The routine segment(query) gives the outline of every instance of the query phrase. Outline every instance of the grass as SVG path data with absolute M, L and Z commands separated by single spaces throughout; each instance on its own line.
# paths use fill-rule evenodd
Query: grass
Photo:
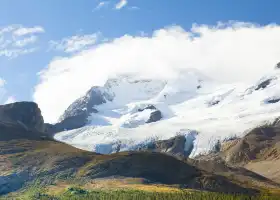
M 122 189 L 115 186 L 121 183 L 117 182 L 111 183 L 109 185 L 114 187 L 94 187 L 94 185 L 81 186 L 75 185 L 71 185 L 67 182 L 60 182 L 51 186 L 45 187 L 39 186 L 39 184 L 35 184 L 30 186 L 26 189 L 20 192 L 12 194 L 5 198 L 0 198 L 0 200 L 82 200 L 80 199 L 87 200 L 279 200 L 280 196 L 276 195 L 263 194 L 259 196 L 252 196 L 238 195 L 226 194 L 193 190 L 181 189 L 169 187 L 162 185 L 147 185 L 135 183 L 130 184 L 125 182 L 121 185 Z M 106 182 L 101 181 L 98 186 L 101 184 L 105 184 Z M 131 180 L 127 181 L 130 182 Z
M 23 195 L 13 199 L 20 200 L 82 200 L 80 199 L 87 200 L 279 200 L 279 196 L 261 196 L 257 197 L 255 196 L 251 197 L 242 195 L 233 195 L 216 193 L 206 192 L 188 192 L 184 191 L 176 192 L 152 192 L 137 190 L 108 190 L 106 191 L 102 190 L 98 190 L 88 191 L 80 188 L 72 187 L 66 191 L 62 194 L 53 196 L 45 193 L 41 193 L 36 190 L 32 190 L 32 192 L 28 192 L 28 195 Z M 11 199 L 10 197 L 6 199 Z

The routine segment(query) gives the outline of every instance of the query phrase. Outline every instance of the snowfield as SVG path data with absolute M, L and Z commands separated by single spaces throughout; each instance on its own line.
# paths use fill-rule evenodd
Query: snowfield
M 194 143 L 194 147 L 191 156 L 194 156 L 198 154 L 208 152 L 218 140 L 222 140 L 234 136 L 243 136 L 249 129 L 272 120 L 280 116 L 280 70 L 275 69 L 259 80 L 251 83 L 242 82 L 244 83 L 222 84 L 211 80 L 195 71 L 189 71 L 181 75 L 175 80 L 164 81 L 152 80 L 138 80 L 134 78 L 129 78 L 125 76 L 110 80 L 103 86 L 113 97 L 113 101 L 95 107 L 99 113 L 93 113 L 89 118 L 90 123 L 86 126 L 79 129 L 57 133 L 54 138 L 79 148 L 100 153 L 107 154 L 121 151 L 136 150 L 142 145 L 157 140 L 169 139 L 179 134 L 188 138 L 184 149 L 188 149 Z M 139 113 L 139 109 L 147 107 L 149 105 L 154 105 L 157 109 L 161 111 L 163 118 L 159 121 L 152 123 L 146 123 L 152 111 L 150 108 Z

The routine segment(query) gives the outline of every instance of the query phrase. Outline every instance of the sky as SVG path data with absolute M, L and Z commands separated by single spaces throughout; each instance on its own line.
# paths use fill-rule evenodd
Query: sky
M 16 101 L 34 101 L 38 103 L 46 120 L 50 122 L 55 122 L 59 116 L 74 100 L 82 95 L 93 85 L 101 85 L 111 76 L 123 73 L 136 73 L 157 78 L 175 78 L 178 73 L 189 68 L 195 68 L 220 81 L 242 81 L 255 78 L 280 61 L 280 15 L 279 10 L 280 2 L 276 0 L 267 1 L 263 0 L 215 0 L 211 1 L 203 0 L 81 0 L 74 1 L 58 0 L 40 1 L 36 0 L 0 0 L 0 104 L 10 103 Z

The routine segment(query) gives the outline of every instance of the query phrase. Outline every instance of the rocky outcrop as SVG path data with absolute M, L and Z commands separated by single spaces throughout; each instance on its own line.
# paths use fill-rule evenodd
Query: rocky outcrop
M 186 136 L 182 135 L 177 135 L 179 136 L 176 136 L 167 140 L 163 140 L 155 141 L 143 146 L 139 147 L 138 151 L 146 151 L 159 152 L 174 156 L 180 158 L 184 158 L 188 157 L 191 153 L 194 147 L 192 141 L 186 147 L 186 143 L 187 141 Z
M 11 123 L 17 124 L 22 126 L 23 127 L 28 130 L 35 130 L 41 132 L 45 131 L 44 130 L 44 121 L 39 108 L 37 104 L 33 102 L 17 102 L 15 103 L 3 105 L 0 106 L 0 122 Z
M 265 101 L 265 102 L 270 104 L 277 103 L 280 101 L 280 98 L 272 98 Z
M 265 89 L 269 84 L 270 86 L 270 84 L 272 81 L 272 79 L 268 79 L 266 80 L 265 80 L 261 82 L 256 86 L 255 90 Z
M 253 129 L 248 132 L 244 137 L 240 138 L 234 138 L 227 140 L 221 142 L 219 141 L 214 145 L 213 150 L 209 152 L 209 154 L 202 155 L 198 155 L 195 159 L 200 160 L 215 160 L 215 163 L 217 163 L 217 160 L 222 160 L 226 163 L 230 165 L 239 166 L 243 166 L 250 162 L 255 161 L 260 161 L 264 159 L 268 153 L 274 148 L 276 144 L 280 142 L 280 131 L 279 119 L 276 119 L 273 123 L 264 125 Z
M 139 112 L 141 112 L 145 110 L 153 110 L 150 115 L 149 119 L 145 122 L 147 123 L 151 123 L 156 122 L 162 119 L 162 115 L 161 111 L 157 109 L 154 105 L 149 105 L 143 108 L 139 108 L 138 111 Z
M 139 108 L 138 111 L 141 112 L 148 109 L 151 110 L 157 110 L 157 108 L 153 105 L 149 105 L 143 108 Z
M 99 112 L 93 107 L 107 102 L 108 98 L 108 95 L 106 95 L 106 91 L 105 93 L 102 88 L 98 87 L 92 87 L 86 94 L 86 95 L 78 99 L 69 106 L 64 113 L 60 118 L 59 121 L 62 122 L 70 118 L 76 117 L 77 119 L 80 118 L 88 117 L 88 114 Z
M 46 124 L 46 131 L 49 133 L 53 133 L 60 132 L 66 130 L 70 130 L 80 128 L 86 125 L 88 121 L 88 117 L 93 113 L 97 113 L 98 111 L 95 107 L 95 106 L 100 105 L 107 102 L 112 100 L 109 94 L 105 92 L 103 88 L 99 87 L 92 87 L 86 94 L 86 95 L 78 99 L 68 107 L 64 113 L 60 118 L 58 123 L 51 125 L 53 124 Z

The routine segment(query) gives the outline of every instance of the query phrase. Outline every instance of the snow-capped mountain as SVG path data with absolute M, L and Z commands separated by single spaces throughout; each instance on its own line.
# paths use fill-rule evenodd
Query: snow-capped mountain
M 94 87 L 83 97 L 74 102 L 66 111 L 61 119 L 66 121 L 69 117 L 74 119 L 78 114 L 83 113 L 83 124 L 80 124 L 80 128 L 61 132 L 55 135 L 56 139 L 70 144 L 79 148 L 106 154 L 120 151 L 135 150 L 148 144 L 155 144 L 155 141 L 161 141 L 180 136 L 185 136 L 185 151 L 192 151 L 191 156 L 210 150 L 216 142 L 233 136 L 243 136 L 247 130 L 280 116 L 280 69 L 275 69 L 254 82 L 250 83 L 238 82 L 230 84 L 223 84 L 216 82 L 194 70 L 190 70 L 183 73 L 175 79 L 162 81 L 158 80 L 140 79 L 135 76 L 122 76 L 111 79 L 102 87 Z

